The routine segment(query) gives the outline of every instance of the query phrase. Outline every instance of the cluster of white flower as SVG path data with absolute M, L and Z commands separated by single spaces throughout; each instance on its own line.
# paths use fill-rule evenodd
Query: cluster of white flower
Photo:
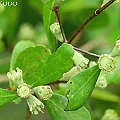
M 25 83 L 24 82 L 22 76 L 22 70 L 21 70 L 18 68 L 17 67 L 15 72 L 15 70 L 11 70 L 13 71 L 7 73 L 8 78 L 17 88 L 17 93 L 19 97 L 20 95 L 20 98 L 26 98 L 29 109 L 32 114 L 38 114 L 39 110 L 40 111 L 43 113 L 42 109 L 44 108 L 44 104 L 39 100 L 47 100 L 51 97 L 53 92 L 52 91 L 50 87 L 51 86 L 39 86 L 32 89 L 31 89 L 30 85 L 29 85 Z M 34 93 L 38 98 L 37 98 L 32 94 Z
M 115 71 L 117 64 L 116 59 L 115 61 L 114 56 L 120 55 L 120 40 L 118 40 L 114 46 L 111 52 L 109 53 L 111 54 L 102 54 L 99 58 L 96 64 L 98 63 L 99 69 L 100 69 L 106 73 L 113 73 Z M 78 69 L 80 71 L 81 71 L 88 67 L 89 60 L 86 58 L 81 54 L 75 50 L 74 49 L 74 54 L 73 59 L 74 63 Z M 60 26 L 58 22 L 56 22 L 50 26 L 50 29 L 51 31 L 60 42 L 63 42 L 62 34 L 61 33 Z M 107 80 L 102 76 L 101 78 L 100 76 L 97 82 L 96 86 L 101 86 L 99 87 L 105 88 L 107 85 Z M 70 73 L 73 73 L 71 71 L 63 75 L 64 79 L 66 77 L 64 76 L 69 76 Z M 73 77 L 73 74 L 72 75 Z

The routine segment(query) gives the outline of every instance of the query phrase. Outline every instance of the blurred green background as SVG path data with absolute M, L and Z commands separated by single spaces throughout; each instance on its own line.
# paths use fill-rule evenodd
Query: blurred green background
M 37 44 L 43 44 L 49 47 L 49 46 L 44 28 L 42 17 L 42 12 L 43 5 L 41 0 L 3 0 L 0 4 L 0 87 L 5 88 L 9 87 L 7 78 L 6 74 L 9 70 L 9 66 L 10 62 L 11 54 L 15 44 L 21 40 L 29 40 L 33 41 Z M 75 46 L 85 50 L 91 51 L 98 54 L 107 53 L 110 51 L 115 42 L 118 38 L 120 34 L 120 3 L 115 3 L 109 7 L 105 10 L 98 16 L 93 19 L 82 31 L 74 40 L 71 44 Z M 67 39 L 69 39 L 73 33 L 82 23 L 86 18 L 92 14 L 95 10 L 101 6 L 103 0 L 66 0 L 61 6 L 60 10 L 60 14 L 62 23 Z M 100 120 L 104 113 L 106 109 L 110 108 L 115 109 L 120 116 L 120 106 L 119 102 L 120 98 L 119 99 L 120 93 L 120 69 L 118 65 L 116 73 L 109 76 L 106 76 L 109 83 L 108 87 L 103 90 L 99 89 L 95 89 L 90 99 L 92 115 L 95 120 Z M 15 103 L 11 103 L 4 108 L 0 109 L 0 120 L 24 120 L 25 118 L 27 106 L 26 108 L 26 103 L 24 100 L 18 105 L 13 104 Z M 40 114 L 37 116 L 32 116 L 30 120 L 51 120 L 51 119 L 46 111 L 45 114 Z M 17 2 L 17 6 L 7 6 L 8 2 Z M 87 56 L 91 60 L 95 60 L 93 57 Z M 107 97 L 108 93 L 105 92 L 109 90 L 110 96 Z M 120 66 L 120 58 L 117 58 Z M 3 2 L 7 5 L 3 7 Z M 115 96 L 112 101 L 111 98 L 112 96 Z M 106 96 L 101 96 L 104 94 Z

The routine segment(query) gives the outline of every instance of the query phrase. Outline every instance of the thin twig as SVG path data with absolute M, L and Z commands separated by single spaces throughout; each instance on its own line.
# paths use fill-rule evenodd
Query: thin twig
M 60 26 L 61 31 L 63 39 L 63 42 L 67 42 L 66 38 L 63 27 L 62 26 L 59 13 L 59 6 L 55 6 L 53 9 L 53 10 L 55 13 Z
M 99 58 L 101 56 L 96 54 L 80 49 L 75 47 L 73 47 L 74 49 L 75 50 L 83 53 L 94 57 Z
M 109 6 L 115 1 L 117 0 L 111 0 L 103 6 L 96 10 L 92 15 L 88 17 L 78 29 L 72 36 L 68 41 L 69 45 L 73 40 L 81 31 L 91 20 L 97 16 L 105 9 Z

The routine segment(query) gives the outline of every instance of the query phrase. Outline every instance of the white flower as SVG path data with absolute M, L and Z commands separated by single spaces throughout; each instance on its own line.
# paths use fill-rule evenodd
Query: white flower
M 58 22 L 56 22 L 50 26 L 50 29 L 52 33 L 53 33 L 56 38 L 57 39 L 61 42 L 63 42 L 63 39 L 62 34 L 60 28 L 60 26 Z
M 88 63 L 89 63 L 89 60 L 86 58 L 81 54 L 75 50 L 74 49 L 74 54 L 73 59 L 75 64 L 79 70 L 82 70 L 86 68 Z
M 20 84 L 17 89 L 17 94 L 22 98 L 27 98 L 31 93 L 30 85 L 28 85 L 25 83 L 21 84 Z
M 22 72 L 23 71 L 18 68 L 17 67 L 15 72 L 15 70 L 11 70 L 13 71 L 7 73 L 7 76 L 10 81 L 15 85 L 18 86 L 23 83 Z
M 30 94 L 28 98 L 25 99 L 27 99 L 27 103 L 29 108 L 29 111 L 33 114 L 38 114 L 39 111 L 43 113 L 45 113 L 40 109 L 44 108 L 44 104 L 34 96 Z
M 47 100 L 51 97 L 53 92 L 52 91 L 50 87 L 51 86 L 40 86 L 33 88 L 33 89 L 38 98 L 42 100 Z
M 56 34 L 61 32 L 59 23 L 57 22 L 56 22 L 50 26 L 50 29 L 53 34 Z
M 100 56 L 98 62 L 99 68 L 104 71 L 106 72 L 104 73 L 113 73 L 113 72 L 116 68 L 117 63 L 115 59 L 109 55 L 108 54 L 104 54 Z

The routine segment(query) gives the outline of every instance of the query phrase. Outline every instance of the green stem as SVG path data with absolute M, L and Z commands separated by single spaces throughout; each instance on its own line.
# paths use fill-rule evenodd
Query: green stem
M 68 41 L 66 39 L 66 38 L 63 27 L 62 26 L 59 13 L 59 6 L 55 6 L 53 9 L 53 10 L 55 13 L 60 26 L 61 31 L 63 39 L 63 43 Z

